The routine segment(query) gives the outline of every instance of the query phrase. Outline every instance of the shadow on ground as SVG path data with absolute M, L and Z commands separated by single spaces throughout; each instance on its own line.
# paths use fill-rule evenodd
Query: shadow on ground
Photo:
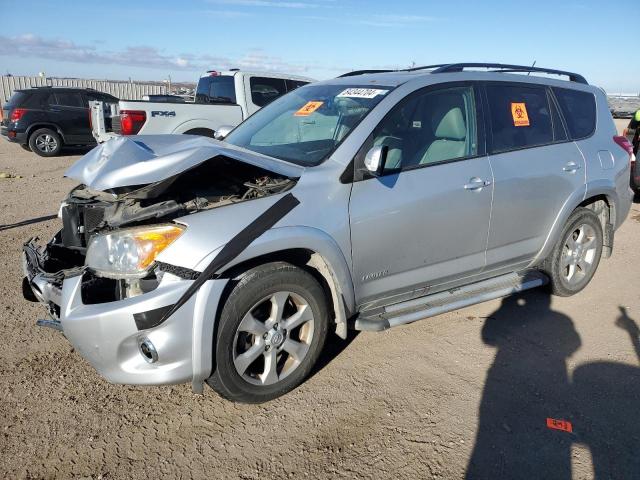
M 591 451 L 595 479 L 639 479 L 640 472 L 640 368 L 614 362 L 594 362 L 581 365 L 569 377 L 566 360 L 581 347 L 581 341 L 571 318 L 551 309 L 550 297 L 541 290 L 505 298 L 498 310 L 489 315 L 482 331 L 482 340 L 497 349 L 494 362 L 488 371 L 479 412 L 479 425 L 475 445 L 466 473 L 466 479 L 530 478 L 571 479 L 571 444 L 582 444 Z M 615 325 L 627 331 L 640 360 L 640 329 L 622 307 Z M 571 421 L 573 433 L 547 428 L 547 418 Z
M 353 342 L 360 332 L 359 331 L 349 330 L 348 335 L 346 340 L 339 339 L 336 334 L 330 332 L 329 334 L 324 348 L 313 368 L 308 378 L 310 378 L 314 376 L 324 368 L 336 358 Z

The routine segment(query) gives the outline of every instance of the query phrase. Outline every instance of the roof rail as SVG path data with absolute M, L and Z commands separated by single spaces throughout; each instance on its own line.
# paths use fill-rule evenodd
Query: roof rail
M 483 68 L 494 69 L 493 71 L 501 73 L 532 72 L 544 73 L 563 76 L 567 76 L 570 81 L 584 84 L 588 84 L 585 78 L 581 75 L 574 73 L 560 70 L 550 69 L 540 67 L 516 65 L 493 63 L 454 63 L 456 64 L 441 65 L 430 73 L 439 73 L 460 72 L 467 68 Z M 420 67 L 417 69 L 428 68 L 434 68 L 432 67 Z
M 381 73 L 385 73 L 397 71 L 398 70 L 382 69 L 371 69 L 367 70 L 360 70 L 344 73 L 336 78 L 340 78 L 361 75 L 366 74 Z

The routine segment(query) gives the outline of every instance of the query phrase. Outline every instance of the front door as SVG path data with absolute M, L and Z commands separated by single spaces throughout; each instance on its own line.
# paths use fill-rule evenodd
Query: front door
M 357 300 L 360 305 L 391 303 L 423 294 L 427 289 L 479 273 L 485 265 L 485 255 L 492 201 L 493 178 L 488 160 L 484 153 L 484 143 L 476 100 L 478 96 L 472 85 L 463 85 L 446 88 L 428 88 L 413 93 L 392 109 L 366 142 L 356 161 L 356 169 L 360 170 L 361 160 L 371 146 L 382 145 L 387 147 L 385 170 L 381 176 L 361 179 L 356 175 L 350 202 L 350 216 L 352 240 L 352 259 Z

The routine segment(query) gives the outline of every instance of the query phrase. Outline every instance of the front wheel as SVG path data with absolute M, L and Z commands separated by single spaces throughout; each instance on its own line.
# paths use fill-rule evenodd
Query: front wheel
M 328 327 L 328 314 L 327 303 L 323 288 L 311 274 L 290 264 L 277 262 L 263 265 L 248 271 L 233 288 L 222 310 L 219 322 L 217 339 L 214 346 L 216 363 L 214 371 L 207 383 L 221 395 L 229 400 L 246 403 L 261 403 L 283 395 L 299 385 L 307 376 L 320 355 L 326 339 Z
M 552 293 L 559 296 L 570 296 L 582 290 L 590 281 L 598 267 L 603 247 L 603 237 L 602 226 L 598 217 L 593 211 L 586 208 L 579 208 L 573 212 L 563 230 L 559 240 L 551 254 L 543 264 L 543 269 L 550 278 L 550 288 Z

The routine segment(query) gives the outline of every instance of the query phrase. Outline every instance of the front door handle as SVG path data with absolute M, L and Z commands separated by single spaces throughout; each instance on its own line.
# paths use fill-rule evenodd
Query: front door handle
M 472 177 L 467 184 L 464 185 L 464 189 L 470 191 L 480 191 L 483 187 L 491 185 L 491 181 L 487 181 L 483 180 L 478 177 Z
M 563 167 L 563 171 L 570 173 L 574 173 L 581 168 L 581 166 L 575 162 L 571 161 L 570 161 Z

